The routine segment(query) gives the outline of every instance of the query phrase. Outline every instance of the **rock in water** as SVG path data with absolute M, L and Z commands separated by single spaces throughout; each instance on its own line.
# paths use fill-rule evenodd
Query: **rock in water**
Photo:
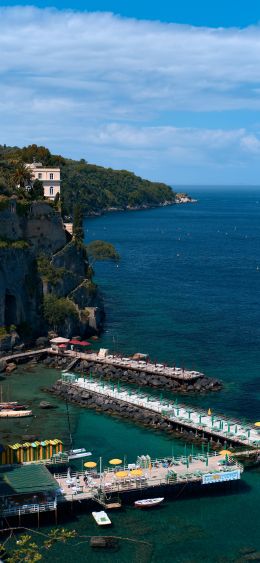
M 41 401 L 39 405 L 40 408 L 45 409 L 49 409 L 56 408 L 56 406 L 49 402 L 45 401 Z

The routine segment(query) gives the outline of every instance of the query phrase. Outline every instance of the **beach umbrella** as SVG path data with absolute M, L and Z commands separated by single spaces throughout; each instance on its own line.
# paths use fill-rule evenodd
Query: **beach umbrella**
M 259 427 L 260 427 L 260 420 L 259 422 L 255 422 L 254 425 L 254 426 Z
M 130 476 L 142 476 L 143 474 L 143 473 L 142 469 L 134 469 L 130 471 Z
M 126 471 L 119 471 L 115 473 L 116 477 L 119 478 L 124 478 L 128 476 L 128 472 Z
M 228 450 L 224 449 L 220 451 L 219 454 L 222 455 L 232 455 L 232 452 Z
M 92 461 L 88 461 L 90 462 L 85 462 L 84 465 L 84 467 L 88 468 L 92 468 L 92 469 L 96 467 L 97 465 L 97 463 Z
M 122 462 L 122 460 L 118 458 L 114 458 L 110 460 L 109 463 L 109 464 L 114 465 L 120 465 Z

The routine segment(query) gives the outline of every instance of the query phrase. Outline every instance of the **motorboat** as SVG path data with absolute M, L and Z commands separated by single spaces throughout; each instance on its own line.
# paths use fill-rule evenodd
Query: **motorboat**
M 105 511 L 100 511 L 98 512 L 92 512 L 92 515 L 96 523 L 100 526 L 107 526 L 112 524 L 112 523 Z
M 164 501 L 164 497 L 160 497 L 160 498 L 138 500 L 134 502 L 134 506 L 137 508 L 147 508 L 154 507 L 159 505 Z
M 84 448 L 80 448 L 78 449 L 73 449 L 69 450 L 68 455 L 68 460 L 84 458 L 84 457 L 88 457 L 92 455 L 92 452 L 86 451 L 86 449 Z

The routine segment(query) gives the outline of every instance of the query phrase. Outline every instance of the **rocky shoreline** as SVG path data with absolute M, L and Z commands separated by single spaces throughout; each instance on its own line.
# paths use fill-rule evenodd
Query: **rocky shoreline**
M 219 391 L 222 387 L 221 382 L 217 379 L 204 376 L 193 380 L 186 380 L 176 379 L 162 375 L 156 374 L 152 375 L 144 371 L 136 371 L 132 369 L 124 369 L 108 364 L 102 364 L 95 362 L 83 360 L 78 360 L 77 365 L 73 366 L 73 372 L 80 373 L 91 374 L 95 377 L 100 378 L 101 376 L 105 380 L 118 381 L 129 384 L 134 384 L 143 387 L 151 387 L 157 389 L 167 390 L 175 393 L 190 394 L 200 394 L 215 391 Z M 68 359 L 63 357 L 48 355 L 43 361 L 43 365 L 58 369 L 65 369 L 68 363 Z
M 102 209 L 99 211 L 93 211 L 88 213 L 85 217 L 90 217 L 101 216 L 108 213 L 115 212 L 139 211 L 159 208 L 169 206 L 180 205 L 192 203 L 197 203 L 197 200 L 189 196 L 183 194 L 183 197 L 179 197 L 174 201 L 166 201 L 156 204 L 144 204 L 132 206 L 129 205 L 125 207 L 111 207 Z
M 206 442 L 210 439 L 206 437 L 203 431 L 203 435 L 190 429 L 185 428 L 181 423 L 177 424 L 165 419 L 161 416 L 147 409 L 133 405 L 129 405 L 122 401 L 113 397 L 105 397 L 95 392 L 86 390 L 72 385 L 63 383 L 60 379 L 53 386 L 44 390 L 64 400 L 67 400 L 82 407 L 95 410 L 107 414 L 128 420 L 146 427 L 166 432 L 188 442 L 201 443 L 202 440 Z M 211 448 L 216 449 L 220 446 L 220 442 L 210 438 Z

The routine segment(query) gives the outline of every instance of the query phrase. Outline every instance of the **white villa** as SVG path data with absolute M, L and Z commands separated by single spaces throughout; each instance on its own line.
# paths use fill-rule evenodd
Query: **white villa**
M 43 185 L 44 191 L 44 196 L 49 199 L 53 200 L 58 192 L 60 195 L 60 168 L 56 167 L 45 167 L 39 162 L 34 162 L 31 164 L 25 164 L 31 171 L 33 180 L 37 179 L 41 181 Z

